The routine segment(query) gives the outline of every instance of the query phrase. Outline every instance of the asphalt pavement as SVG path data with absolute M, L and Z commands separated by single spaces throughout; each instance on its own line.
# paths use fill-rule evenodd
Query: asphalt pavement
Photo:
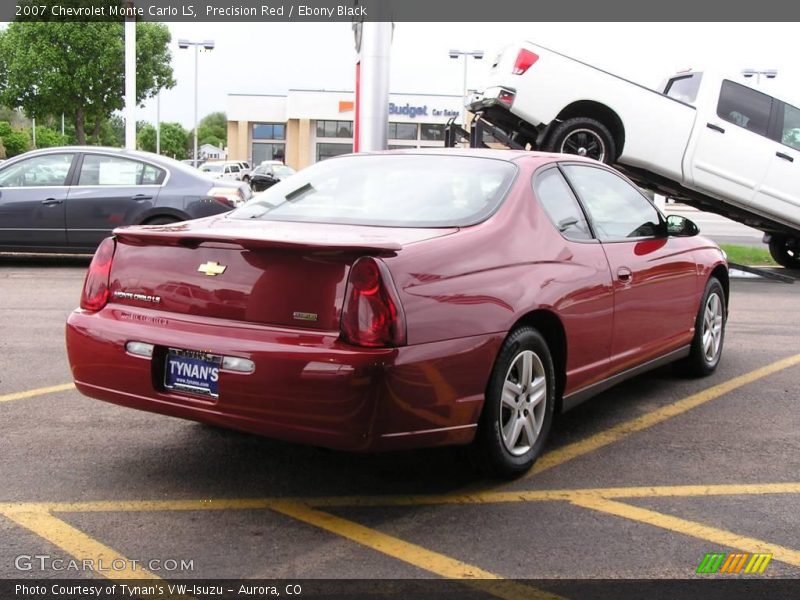
M 93 578 L 98 572 L 54 570 L 52 562 L 26 569 L 19 556 L 44 555 L 65 560 L 119 559 L 128 569 L 98 573 L 112 579 L 141 575 L 133 561 L 145 564 L 152 578 L 399 578 L 434 577 L 534 579 L 612 578 L 693 578 L 706 552 L 771 554 L 761 578 L 800 577 L 800 423 L 797 382 L 800 375 L 800 286 L 753 280 L 733 280 L 731 311 L 721 366 L 710 378 L 684 379 L 668 367 L 626 382 L 562 417 L 555 425 L 548 448 L 531 475 L 509 484 L 481 480 L 455 448 L 374 455 L 347 454 L 288 444 L 119 407 L 85 398 L 72 388 L 64 347 L 64 321 L 78 302 L 87 258 L 21 258 L 4 256 L 0 258 L 0 423 L 0 578 Z

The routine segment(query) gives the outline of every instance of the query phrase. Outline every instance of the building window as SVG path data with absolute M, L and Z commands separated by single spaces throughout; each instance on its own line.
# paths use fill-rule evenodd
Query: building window
M 444 141 L 444 125 L 440 124 L 421 124 L 421 140 L 430 141 Z
M 252 164 L 257 165 L 266 160 L 277 160 L 282 162 L 285 161 L 285 144 L 281 143 L 276 143 L 254 142 L 252 145 Z
M 342 121 L 318 120 L 316 126 L 316 135 L 320 138 L 345 138 L 349 139 L 353 137 L 353 125 L 352 121 Z
M 345 154 L 351 153 L 353 150 L 352 144 L 332 143 L 317 143 L 317 161 Z
M 416 140 L 418 137 L 418 128 L 417 124 L 407 123 L 389 123 L 388 138 L 398 140 Z
M 279 123 L 254 123 L 252 129 L 252 140 L 285 140 L 285 124 Z

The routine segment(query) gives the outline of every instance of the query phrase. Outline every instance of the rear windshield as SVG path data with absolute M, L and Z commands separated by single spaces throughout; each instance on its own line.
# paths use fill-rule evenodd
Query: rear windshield
M 368 155 L 339 157 L 316 163 L 256 195 L 244 206 L 230 213 L 231 218 L 410 227 L 443 227 L 472 225 L 485 219 L 497 209 L 517 171 L 511 162 L 493 159 L 458 156 L 409 154 L 405 155 Z
M 202 166 L 201 165 L 200 170 L 204 172 L 221 172 L 223 168 L 224 167 L 220 164 L 206 164 Z

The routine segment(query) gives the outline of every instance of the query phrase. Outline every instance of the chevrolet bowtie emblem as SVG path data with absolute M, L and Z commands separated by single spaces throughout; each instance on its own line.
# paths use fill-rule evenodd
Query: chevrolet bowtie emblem
M 215 276 L 224 273 L 227 267 L 216 262 L 210 261 L 200 265 L 196 271 L 203 273 L 208 276 Z

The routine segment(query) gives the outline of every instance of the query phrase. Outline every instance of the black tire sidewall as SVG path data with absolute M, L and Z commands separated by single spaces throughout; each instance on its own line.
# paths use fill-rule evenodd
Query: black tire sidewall
M 477 461 L 490 476 L 513 477 L 518 476 L 529 470 L 541 453 L 546 442 L 553 419 L 555 404 L 555 375 L 553 361 L 545 339 L 533 327 L 521 327 L 513 331 L 505 340 L 496 360 L 488 383 L 476 441 Z M 501 406 L 501 395 L 507 373 L 514 359 L 524 350 L 533 351 L 540 359 L 544 367 L 547 380 L 547 390 L 544 421 L 539 435 L 531 450 L 520 456 L 514 456 L 505 447 L 500 428 Z
M 800 259 L 793 257 L 787 253 L 787 239 L 782 236 L 774 236 L 770 239 L 769 246 L 769 251 L 774 261 L 785 268 L 794 269 L 800 269 Z
M 172 217 L 155 217 L 148 220 L 145 224 L 148 225 L 166 225 L 176 223 L 180 221 L 179 219 Z
M 697 375 L 708 375 L 716 369 L 721 359 L 724 346 L 727 317 L 727 306 L 726 299 L 721 282 L 715 277 L 711 277 L 707 283 L 695 321 L 695 334 L 693 339 L 690 358 L 692 369 Z M 719 349 L 713 362 L 709 362 L 705 356 L 702 339 L 703 331 L 703 318 L 708 299 L 714 292 L 719 296 L 722 306 L 722 329 Z
M 564 121 L 558 124 L 552 132 L 546 145 L 546 150 L 554 152 L 561 152 L 561 147 L 565 139 L 576 130 L 581 129 L 589 129 L 596 135 L 601 138 L 606 148 L 603 164 L 613 164 L 616 160 L 616 146 L 612 135 L 607 127 L 602 123 L 594 119 L 583 117 L 576 117 Z

